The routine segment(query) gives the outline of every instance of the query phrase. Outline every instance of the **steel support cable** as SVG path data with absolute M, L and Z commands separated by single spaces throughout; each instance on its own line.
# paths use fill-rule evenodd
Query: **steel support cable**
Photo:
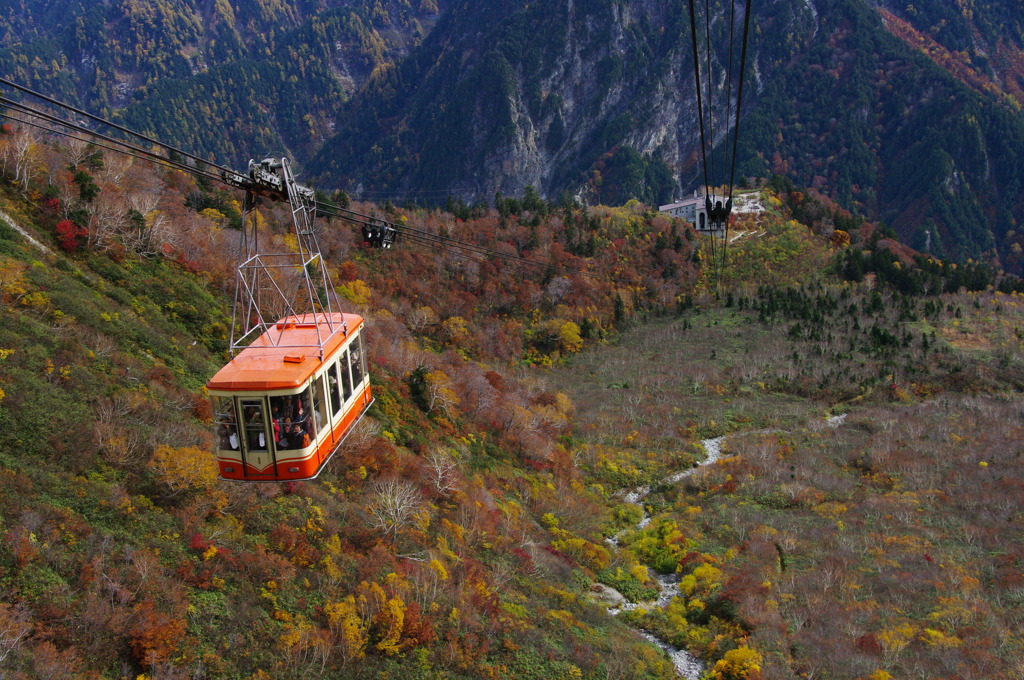
M 728 154 L 729 132 L 729 125 L 731 117 L 731 102 L 732 80 L 734 45 L 735 21 L 735 8 L 736 0 L 730 0 L 729 40 L 728 41 L 728 58 L 727 77 L 725 93 L 726 106 L 725 129 L 725 147 L 723 151 L 723 179 L 729 177 L 729 159 Z M 732 198 L 731 187 L 730 183 L 730 189 L 729 198 Z M 735 128 L 733 133 L 735 136 Z
M 60 101 L 0 76 L 0 84 L 6 85 L 21 92 L 38 98 L 51 104 L 83 116 L 103 125 L 108 126 L 121 132 L 130 135 L 154 145 L 159 146 L 201 163 L 211 166 L 219 170 L 234 173 L 231 169 L 200 157 L 113 122 L 100 117 L 66 103 Z
M 697 41 L 696 21 L 694 7 L 694 0 L 688 0 L 691 35 L 692 51 L 698 108 L 699 128 L 702 157 L 702 163 L 705 187 L 709 186 L 707 168 L 707 160 L 703 113 L 703 103 L 702 99 Z
M 729 179 L 729 200 L 732 201 L 733 195 L 738 154 L 738 140 L 740 128 L 740 116 L 746 69 L 746 63 L 752 0 L 747 0 L 744 21 L 744 27 L 741 51 L 740 68 L 737 93 L 737 104 L 735 114 L 735 122 L 733 132 L 733 145 L 731 165 L 731 171 Z M 725 230 L 726 239 L 724 249 L 728 244 L 728 223 Z
M 688 0 L 694 73 L 698 109 L 699 129 L 705 190 L 705 197 L 707 198 L 710 185 L 709 181 L 704 118 L 704 107 L 702 96 L 699 62 L 699 55 L 697 37 L 696 19 L 694 5 L 694 0 Z M 714 272 L 715 264 L 714 233 L 712 229 L 712 272 Z M 710 214 L 707 215 L 710 227 Z
M 729 124 L 731 116 L 731 99 L 735 25 L 735 12 L 736 0 L 730 0 L 730 12 L 728 50 L 728 63 L 725 96 L 727 108 L 725 120 L 726 131 L 725 136 L 725 144 L 723 150 L 723 180 L 728 178 L 728 204 L 730 208 L 733 196 L 733 184 L 730 172 L 728 148 L 729 144 Z M 729 222 L 728 215 L 724 227 L 723 250 L 722 258 L 723 262 L 723 270 L 728 264 L 727 255 L 729 239 Z M 734 127 L 732 132 L 734 141 L 739 130 Z M 735 155 L 732 160 L 733 166 L 735 163 Z
M 711 54 L 710 17 L 710 0 L 704 0 L 705 18 L 705 39 L 707 92 L 707 98 L 706 102 L 708 109 L 708 135 L 710 139 L 709 151 L 710 159 L 710 168 L 709 175 L 713 186 L 715 177 L 714 131 L 714 100 L 712 94 L 712 90 L 713 72 Z
M 135 145 L 88 129 L 83 126 L 37 110 L 19 102 L 0 96 L 0 102 L 27 114 L 84 134 L 102 139 L 110 143 L 131 149 L 136 155 L 123 150 L 92 143 L 107 149 L 144 160 L 148 160 L 201 177 L 215 181 L 224 181 L 221 176 L 202 169 L 177 162 Z M 233 175 L 239 175 L 234 170 L 202 158 L 65 103 L 4 78 L 0 77 L 0 83 L 40 99 L 60 108 L 77 114 L 193 160 Z M 511 255 L 458 240 L 388 223 L 379 219 L 405 237 L 419 237 L 418 243 L 428 239 L 432 243 L 469 251 L 477 254 L 500 258 L 515 263 L 542 267 L 567 273 L 576 273 L 572 270 Z M 322 202 L 317 202 L 317 208 L 328 208 L 336 217 L 360 224 L 377 219 Z M 26 122 L 31 126 L 85 142 L 89 141 L 71 135 Z M 351 215 L 341 214 L 343 210 Z
M 337 209 L 351 214 L 346 214 L 332 210 L 333 206 L 318 201 L 318 208 L 322 214 L 351 222 L 360 225 L 364 225 L 374 221 L 381 222 L 393 229 L 403 238 L 424 245 L 435 245 L 450 249 L 456 249 L 482 256 L 501 259 L 513 264 L 534 266 L 572 274 L 578 272 L 570 269 L 500 252 L 496 250 L 482 246 L 421 230 L 403 226 L 343 209 Z
M 27 115 L 45 120 L 53 124 L 62 126 L 91 137 L 97 137 L 113 144 L 133 150 L 138 153 L 127 152 L 124 148 L 117 148 L 98 143 L 93 139 L 82 138 L 60 130 L 43 126 L 9 116 L 4 116 L 50 133 L 60 135 L 129 156 L 163 165 L 167 167 L 212 180 L 221 181 L 220 177 L 202 170 L 183 164 L 172 161 L 151 151 L 130 144 L 121 140 L 114 139 L 37 110 L 31 108 L 0 96 L 0 102 L 5 104 Z
M 21 119 L 9 114 L 0 113 L 0 117 L 35 128 L 47 133 L 86 143 L 92 146 L 139 160 L 195 176 L 217 181 L 221 181 L 220 177 L 196 172 L 194 168 L 184 167 L 161 159 L 134 153 L 125 149 L 107 145 L 91 139 L 80 137 L 70 133 Z
M 104 149 L 147 162 L 163 165 L 165 167 L 176 170 L 180 170 L 180 167 L 166 162 L 162 163 L 154 159 L 130 152 L 124 149 L 110 146 L 66 132 L 16 117 L 8 113 L 0 112 L 0 117 L 21 124 L 35 128 L 47 133 L 87 143 L 98 148 Z
M 740 116 L 746 69 L 746 63 L 752 0 L 746 0 L 746 11 L 744 19 L 744 30 L 741 51 L 741 56 L 738 88 L 737 105 L 735 115 L 735 122 L 733 142 L 732 167 L 732 173 L 730 179 L 730 187 L 735 183 L 735 177 L 738 141 L 738 134 L 740 127 Z
M 496 250 L 450 237 L 396 224 L 391 222 L 322 202 L 318 201 L 317 208 L 323 213 L 361 225 L 375 221 L 380 222 L 393 229 L 404 238 L 416 236 L 453 247 L 473 252 L 477 254 L 504 259 L 509 261 L 561 271 L 567 273 L 577 273 L 570 269 L 500 252 Z
M 448 255 L 454 257 L 469 260 L 481 264 L 487 264 L 492 261 L 482 258 L 473 256 L 465 253 L 453 252 L 442 244 L 428 241 L 419 241 L 411 239 L 413 243 L 430 249 L 438 253 Z
M 1 117 L 53 134 L 96 146 L 137 159 L 150 162 L 218 182 L 223 181 L 221 177 L 198 168 L 173 161 L 151 151 L 137 147 L 127 142 L 106 136 L 42 111 L 37 110 L 19 102 L 0 96 L 0 101 L 19 112 L 80 133 L 89 137 L 97 137 L 118 146 L 109 146 L 88 138 L 26 120 L 0 112 Z M 472 244 L 429 233 L 388 224 L 407 237 L 419 243 L 454 247 L 473 252 L 480 255 L 503 258 L 518 263 L 557 269 L 561 269 L 547 264 L 520 258 Z M 376 219 L 351 211 L 364 219 L 360 219 L 338 214 L 334 216 L 360 224 Z M 317 208 L 329 207 L 344 210 L 328 204 L 320 203 Z
M 157 153 L 118 139 L 96 132 L 77 124 L 60 118 L 51 114 L 38 110 L 0 95 L 0 103 L 26 114 L 75 131 L 88 136 L 98 138 L 113 144 L 130 149 L 140 155 L 124 153 L 136 157 L 143 156 L 147 159 L 161 164 L 212 180 L 222 181 L 218 175 L 164 157 Z M 96 144 L 89 140 L 73 137 L 78 140 Z M 64 134 L 50 128 L 49 131 L 58 134 Z M 115 151 L 119 150 L 108 147 L 103 147 Z

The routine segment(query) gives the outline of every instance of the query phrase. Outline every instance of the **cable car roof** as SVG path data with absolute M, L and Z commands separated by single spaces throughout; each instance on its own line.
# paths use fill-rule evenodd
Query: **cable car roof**
M 319 350 L 322 338 L 329 336 L 323 344 L 323 356 L 326 361 L 348 340 L 353 337 L 363 324 L 363 319 L 360 315 L 336 313 L 330 315 L 336 331 L 332 336 L 326 315 L 307 314 L 280 320 L 217 372 L 205 387 L 212 391 L 256 391 L 298 389 L 322 364 Z M 347 323 L 347 334 L 342 330 Z

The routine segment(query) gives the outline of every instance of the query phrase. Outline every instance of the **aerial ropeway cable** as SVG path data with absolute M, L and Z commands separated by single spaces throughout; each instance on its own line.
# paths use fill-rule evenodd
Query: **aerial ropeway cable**
M 214 452 L 221 478 L 249 482 L 275 482 L 314 479 L 374 402 L 363 338 L 364 320 L 359 314 L 343 313 L 320 248 L 314 222 L 317 217 L 343 219 L 361 227 L 364 240 L 373 247 L 389 248 L 400 238 L 479 262 L 497 259 L 516 265 L 538 266 L 571 274 L 568 269 L 501 252 L 491 248 L 391 222 L 318 200 L 315 191 L 297 182 L 286 158 L 251 161 L 245 174 L 208 161 L 1 78 L 0 82 L 51 106 L 108 127 L 137 141 L 126 141 L 0 95 L 1 118 L 244 190 L 242 221 L 231 328 L 231 359 L 206 385 L 211 398 L 217 444 Z M 274 252 L 259 244 L 258 196 L 289 204 L 295 244 L 294 251 Z
M 717 284 L 727 259 L 728 231 L 733 205 L 742 102 L 745 78 L 752 0 L 745 0 L 745 5 L 737 82 L 734 123 L 730 126 L 732 115 L 732 91 L 736 30 L 736 4 L 741 0 L 729 0 L 728 47 L 725 74 L 725 87 L 717 96 L 713 87 L 714 75 L 710 0 L 704 0 L 703 5 L 705 59 L 702 77 L 697 21 L 696 0 L 688 0 L 694 74 L 698 113 L 698 122 L 701 150 L 700 162 L 704 183 L 704 210 L 711 235 L 711 268 Z M 715 112 L 721 108 L 725 108 L 723 142 L 721 146 L 721 173 L 716 161 L 714 128 Z M 716 252 L 716 237 L 722 235 L 721 253 Z
M 66 119 L 1 95 L 0 102 L 8 111 L 0 111 L 0 117 L 59 136 L 90 144 L 103 149 L 187 173 L 206 180 L 220 182 L 262 195 L 270 195 L 279 200 L 288 200 L 283 185 L 275 190 L 269 185 L 254 183 L 248 175 L 183 150 L 43 94 L 0 76 L 0 83 L 25 95 L 32 96 L 53 107 L 90 120 L 150 146 L 150 148 L 93 130 L 81 123 Z M 545 269 L 569 275 L 577 272 L 569 268 L 502 252 L 495 249 L 423 230 L 401 225 L 332 204 L 322 200 L 315 200 L 315 215 L 347 221 L 360 227 L 364 241 L 373 248 L 388 249 L 401 240 L 480 262 L 496 259 L 511 265 Z M 166 155 L 153 149 L 163 149 Z M 175 155 L 187 161 L 177 160 Z

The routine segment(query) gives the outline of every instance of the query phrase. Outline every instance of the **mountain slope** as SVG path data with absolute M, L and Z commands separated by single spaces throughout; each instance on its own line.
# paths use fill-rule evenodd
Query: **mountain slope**
M 25 189 L 8 163 L 0 189 L 0 209 L 49 250 L 45 253 L 0 221 L 0 631 L 0 673 L 12 680 L 59 677 L 263 678 L 332 677 L 472 678 L 491 677 L 669 680 L 672 665 L 652 646 L 609 617 L 587 593 L 612 560 L 599 532 L 603 501 L 574 475 L 564 436 L 572 403 L 534 378 L 512 375 L 519 362 L 551 362 L 611 334 L 631 310 L 666 307 L 695 279 L 693 232 L 637 206 L 590 212 L 533 201 L 528 211 L 511 201 L 506 213 L 456 217 L 425 210 L 392 218 L 495 247 L 594 272 L 566 277 L 402 245 L 385 253 L 364 248 L 351 226 L 323 225 L 323 251 L 347 308 L 363 312 L 376 404 L 315 482 L 250 486 L 219 481 L 212 456 L 211 411 L 203 386 L 224 359 L 237 234 L 229 217 L 238 195 L 195 183 L 181 173 L 96 151 L 77 161 L 38 138 Z M 261 243 L 288 248 L 289 208 L 261 205 Z M 0 156 L 6 157 L 22 130 L 0 133 Z M 565 249 L 590 251 L 592 258 L 572 256 Z M 621 268 L 620 256 L 643 264 Z M 638 592 L 649 593 L 654 583 L 637 583 Z
M 511 2 L 453 6 L 422 46 L 397 68 L 377 74 L 346 109 L 347 126 L 326 144 L 311 167 L 327 182 L 415 198 L 454 192 L 469 198 L 489 198 L 496 191 L 515 193 L 532 184 L 549 196 L 568 190 L 593 200 L 622 201 L 631 196 L 655 203 L 695 184 L 697 172 L 696 124 L 688 23 L 684 3 L 651 1 L 637 4 L 564 2 L 542 6 Z M 970 23 L 934 2 L 918 6 L 913 17 L 952 58 L 929 57 L 891 34 L 910 24 L 889 10 L 876 10 L 860 0 L 844 0 L 820 11 L 810 2 L 759 3 L 752 30 L 753 88 L 749 87 L 739 168 L 746 174 L 783 173 L 828 192 L 847 206 L 889 222 L 910 242 L 939 254 L 995 258 L 1016 269 L 1014 224 L 1022 219 L 1020 153 L 1024 131 L 1015 95 L 1021 9 L 1010 2 L 975 8 Z M 991 44 L 1001 57 L 987 61 L 979 55 Z M 726 29 L 721 13 L 712 25 L 719 36 Z M 727 58 L 720 46 L 715 65 L 721 69 Z M 973 57 L 975 66 L 956 69 Z
M 397 59 L 428 32 L 438 13 L 438 2 L 401 0 L 320 3 L 297 0 L 250 2 L 190 0 L 97 3 L 82 0 L 0 1 L 0 74 L 96 112 L 120 115 L 120 122 L 197 153 L 240 166 L 261 153 L 286 151 L 303 162 L 334 129 L 336 108 L 380 65 Z
M 483 2 L 281 2 L 237 3 L 196 0 L 97 4 L 74 0 L 0 2 L 0 72 L 111 115 L 169 141 L 237 166 L 265 152 L 288 153 L 315 172 L 324 188 L 341 186 L 366 196 L 439 201 L 450 195 L 490 201 L 496 192 L 519 194 L 530 184 L 552 198 L 567 192 L 594 203 L 622 204 L 631 197 L 657 204 L 693 187 L 698 181 L 696 120 L 687 4 L 677 0 L 528 3 L 523 0 Z M 751 86 L 747 91 L 740 166 L 744 175 L 786 174 L 896 228 L 907 242 L 936 254 L 992 260 L 1019 272 L 1024 251 L 1023 122 L 1019 115 L 1024 67 L 1024 9 L 1012 0 L 969 3 L 845 0 L 820 7 L 811 0 L 773 0 L 758 4 L 751 31 Z M 726 4 L 713 2 L 712 38 L 716 85 L 721 87 L 726 55 Z M 712 122 L 719 144 L 726 124 L 721 110 Z

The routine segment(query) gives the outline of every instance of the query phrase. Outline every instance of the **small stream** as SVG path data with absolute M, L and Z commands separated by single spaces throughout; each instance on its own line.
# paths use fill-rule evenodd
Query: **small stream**
M 699 680 L 705 669 L 703 664 L 687 651 L 673 646 L 642 629 L 633 628 L 639 635 L 666 651 L 672 661 L 679 676 L 688 680 Z M 614 616 L 623 611 L 630 611 L 640 608 L 665 608 L 679 593 L 679 576 L 675 574 L 664 575 L 656 573 L 655 578 L 661 589 L 656 600 L 652 602 L 632 603 L 624 599 L 617 605 L 608 608 L 608 612 Z M 702 440 L 706 456 L 698 465 L 675 473 L 665 478 L 664 483 L 675 484 L 702 467 L 713 464 L 722 457 L 722 446 L 725 436 Z M 635 530 L 642 530 L 650 524 L 652 518 L 643 505 L 643 501 L 650 492 L 651 486 L 643 486 L 628 492 L 624 497 L 625 502 L 640 506 L 645 511 L 642 520 L 636 525 Z M 833 428 L 839 427 L 845 421 L 847 414 L 826 417 L 825 421 L 826 425 Z M 620 544 L 620 536 L 625 530 L 605 540 L 616 549 Z M 608 588 L 618 595 L 616 590 Z
M 679 676 L 688 680 L 699 680 L 705 668 L 701 662 L 685 650 L 674 647 L 646 631 L 634 628 L 638 634 L 667 652 Z M 655 574 L 655 580 L 659 583 L 660 591 L 658 597 L 654 602 L 634 603 L 624 601 L 619 605 L 608 608 L 608 612 L 614 616 L 623 611 L 630 611 L 640 608 L 664 608 L 679 594 L 679 576 L 675 574 Z M 701 467 L 713 464 L 721 458 L 721 447 L 724 437 L 702 440 L 706 456 L 697 466 L 675 473 L 665 478 L 664 483 L 673 484 L 692 474 Z M 650 492 L 650 486 L 643 486 L 628 492 L 623 499 L 628 503 L 638 505 L 643 508 L 643 500 Z M 644 516 L 636 526 L 636 530 L 642 530 L 650 524 L 652 518 L 644 508 Z M 620 544 L 620 533 L 606 541 L 617 548 Z

